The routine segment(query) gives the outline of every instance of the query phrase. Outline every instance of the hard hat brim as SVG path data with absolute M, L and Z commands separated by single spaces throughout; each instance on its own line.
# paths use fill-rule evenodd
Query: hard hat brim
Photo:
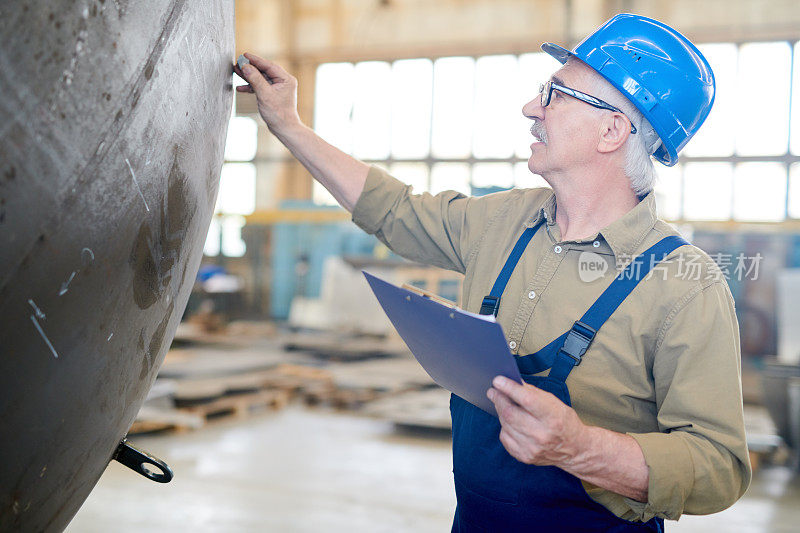
M 574 55 L 572 52 L 558 45 L 553 43 L 548 42 L 542 44 L 541 47 L 542 50 L 550 55 L 563 64 L 572 56 Z

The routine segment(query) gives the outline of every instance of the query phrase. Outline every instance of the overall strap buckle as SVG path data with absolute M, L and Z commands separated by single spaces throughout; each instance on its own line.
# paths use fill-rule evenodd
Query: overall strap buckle
M 495 296 L 488 295 L 483 298 L 481 306 L 480 313 L 478 314 L 485 315 L 492 315 L 496 317 L 499 310 L 500 298 Z
M 575 366 L 579 365 L 583 356 L 596 335 L 597 330 L 580 321 L 576 321 L 568 333 L 563 345 L 558 351 L 564 354 L 575 360 Z

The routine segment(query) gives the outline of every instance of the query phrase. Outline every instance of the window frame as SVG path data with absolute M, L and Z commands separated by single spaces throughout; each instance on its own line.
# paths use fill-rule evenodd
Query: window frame
M 789 209 L 793 193 L 800 196 L 800 190 L 792 191 L 791 174 L 792 165 L 800 163 L 800 153 L 792 154 L 792 116 L 796 106 L 800 104 L 794 101 L 795 81 L 800 82 L 800 74 L 794 70 L 800 39 L 796 38 L 782 39 L 772 39 L 703 41 L 697 44 L 732 44 L 736 46 L 737 56 L 737 64 L 742 45 L 758 43 L 786 42 L 789 46 L 789 77 L 788 112 L 786 116 L 788 127 L 785 151 L 780 155 L 739 155 L 734 144 L 733 154 L 725 156 L 699 156 L 681 155 L 677 167 L 680 184 L 679 213 L 677 217 L 667 219 L 671 222 L 696 226 L 741 225 L 790 226 L 794 228 L 800 227 L 800 217 L 792 217 Z M 783 219 L 779 221 L 739 221 L 734 218 L 734 194 L 731 195 L 730 215 L 728 219 L 711 221 L 692 219 L 688 219 L 684 216 L 685 202 L 685 165 L 691 163 L 731 163 L 735 173 L 737 165 L 743 163 L 781 163 L 786 180 L 786 190 Z M 476 157 L 473 152 L 467 157 L 433 157 L 431 146 L 433 135 L 429 136 L 429 148 L 427 157 L 407 158 L 393 158 L 391 146 L 388 158 L 376 159 L 362 159 L 365 163 L 378 165 L 389 168 L 396 163 L 411 163 L 422 164 L 427 167 L 427 186 L 426 190 L 430 189 L 433 166 L 440 163 L 464 163 L 468 165 L 470 186 L 474 188 L 472 170 L 476 164 L 489 163 L 508 163 L 514 169 L 517 164 L 526 162 L 527 158 L 514 154 L 509 157 Z M 437 59 L 449 57 L 468 57 L 477 63 L 481 57 L 500 55 L 514 55 L 517 59 L 524 54 L 517 51 L 506 54 L 499 51 L 485 54 L 437 55 L 421 55 L 410 57 L 397 57 L 390 59 L 370 59 L 384 61 L 392 67 L 396 61 L 412 59 L 429 59 L 434 65 Z M 355 61 L 318 61 L 316 68 L 325 63 L 350 63 L 354 65 L 367 59 Z M 431 92 L 435 92 L 435 75 Z

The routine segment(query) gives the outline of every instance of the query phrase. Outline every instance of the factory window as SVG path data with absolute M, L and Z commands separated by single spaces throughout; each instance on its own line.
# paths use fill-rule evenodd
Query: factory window
M 795 163 L 791 165 L 789 177 L 789 196 L 787 204 L 788 210 L 788 216 L 791 218 L 800 218 L 800 163 Z
M 738 121 L 742 118 L 742 114 L 736 111 L 741 110 L 743 101 L 737 101 L 738 97 L 736 93 L 737 81 L 737 45 L 729 43 L 700 45 L 701 52 L 705 55 L 713 69 L 717 88 L 713 107 L 705 123 L 683 151 L 681 156 L 708 156 L 725 157 L 734 155 L 735 135 Z
M 370 163 L 381 165 L 422 193 L 452 189 L 469 194 L 481 194 L 507 188 L 546 186 L 541 177 L 529 173 L 526 162 L 530 149 L 529 121 L 521 115 L 521 107 L 537 93 L 539 84 L 560 66 L 553 58 L 540 52 L 531 54 L 401 59 L 392 62 L 326 63 L 318 66 L 314 125 L 319 134 L 334 145 Z M 712 221 L 780 222 L 788 218 L 800 218 L 800 43 L 780 42 L 710 43 L 699 46 L 714 70 L 717 88 L 714 107 L 702 129 L 683 150 L 680 163 L 672 168 L 656 164 L 659 177 L 655 190 L 661 216 L 669 220 Z M 332 197 L 315 182 L 314 201 L 335 205 Z
M 733 198 L 733 218 L 737 220 L 752 221 L 779 221 L 785 218 L 787 191 L 787 179 L 785 167 L 779 163 L 773 162 L 764 163 L 743 163 L 736 165 L 734 173 Z M 752 201 L 755 197 L 759 201 Z
M 415 191 L 424 191 L 428 190 L 430 169 L 427 164 L 419 162 L 397 162 L 390 165 L 387 169 L 394 175 L 403 176 L 403 181 L 413 187 Z M 800 171 L 797 176 L 800 178 Z
M 514 169 L 511 163 L 476 163 L 472 168 L 472 179 L 471 183 L 473 187 L 487 188 L 492 186 L 496 187 L 509 188 L 514 187 Z
M 230 119 L 225 148 L 225 161 L 251 161 L 255 158 L 257 145 L 257 123 L 253 118 L 241 116 L 235 116 Z
M 736 116 L 736 153 L 744 156 L 779 155 L 785 153 L 788 145 L 789 105 L 791 62 L 791 48 L 785 41 L 775 43 L 754 43 L 742 45 L 739 50 L 738 75 L 736 86 L 737 92 L 736 99 L 739 106 Z M 760 97 L 753 101 L 753 88 L 768 79 L 768 90 L 758 92 Z M 741 108 L 753 106 L 749 111 Z
M 475 63 L 475 83 L 472 154 L 477 158 L 506 158 L 513 157 L 516 146 L 515 135 L 522 104 L 516 97 L 518 62 L 516 56 L 504 55 L 480 57 Z
M 438 59 L 434 65 L 434 78 L 431 149 L 433 157 L 448 158 L 464 158 L 469 156 L 472 142 L 472 127 L 475 80 L 474 79 L 474 59 L 465 57 L 453 57 Z
M 654 192 L 657 202 L 658 213 L 660 217 L 669 220 L 676 220 L 680 218 L 683 211 L 682 207 L 683 201 L 683 178 L 681 165 L 670 167 L 665 167 L 657 168 L 658 172 L 658 179 L 654 188 Z
M 220 183 L 215 212 L 224 215 L 244 215 L 251 214 L 255 207 L 255 200 L 253 192 L 255 188 L 255 167 L 252 163 L 238 162 L 230 162 L 223 165 L 220 179 Z
M 685 218 L 693 220 L 726 220 L 730 218 L 732 198 L 732 186 L 733 168 L 730 163 L 722 162 L 695 162 L 685 164 L 683 170 L 684 188 L 683 214 Z
M 795 43 L 793 51 L 793 66 L 792 70 L 793 74 L 791 99 L 790 136 L 790 141 L 791 153 L 794 155 L 800 155 L 800 42 Z
M 236 116 L 234 108 L 229 122 L 224 154 L 225 161 L 222 167 L 215 211 L 209 229 L 204 247 L 204 254 L 211 257 L 220 255 L 232 257 L 242 257 L 245 252 L 245 244 L 241 236 L 241 230 L 244 225 L 244 216 L 253 213 L 255 205 L 256 171 L 254 163 L 257 149 L 257 123 L 252 117 Z
M 222 255 L 230 257 L 240 257 L 244 255 L 245 251 L 245 245 L 241 237 L 241 230 L 245 223 L 244 216 L 214 216 L 211 221 L 208 234 L 204 248 L 204 255 L 211 257 Z
M 434 194 L 447 190 L 454 190 L 466 194 L 470 194 L 470 184 L 469 165 L 465 163 L 453 162 L 442 162 L 438 163 L 434 163 L 431 170 L 430 183 L 429 191 Z
M 394 159 L 415 159 L 428 156 L 431 139 L 431 121 L 432 103 L 431 98 L 433 83 L 433 63 L 428 59 L 397 60 L 392 66 L 391 77 L 391 150 Z

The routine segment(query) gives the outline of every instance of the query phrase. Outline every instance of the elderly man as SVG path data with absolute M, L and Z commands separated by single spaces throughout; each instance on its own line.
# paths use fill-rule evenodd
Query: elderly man
M 522 110 L 533 122 L 529 170 L 544 177 L 553 189 L 512 190 L 474 199 L 455 192 L 418 195 L 377 167 L 370 167 L 331 147 L 301 123 L 296 112 L 296 80 L 274 63 L 251 55 L 242 75 L 250 84 L 238 89 L 256 93 L 259 110 L 269 128 L 352 215 L 355 223 L 407 258 L 464 273 L 463 302 L 465 309 L 497 316 L 526 382 L 521 385 L 499 376 L 487 394 L 497 408 L 499 420 L 454 395 L 452 399 L 454 472 L 457 501 L 453 531 L 663 531 L 663 519 L 678 519 L 682 513 L 705 514 L 725 509 L 741 496 L 749 483 L 750 470 L 743 428 L 738 330 L 732 297 L 719 269 L 705 253 L 685 241 L 656 215 L 653 159 L 669 165 L 706 118 L 713 101 L 714 77 L 705 59 L 685 37 L 658 21 L 632 15 L 617 15 L 571 51 L 547 42 L 542 48 L 564 64 Z M 615 275 L 582 277 L 585 264 L 604 265 Z M 687 263 L 700 266 L 687 276 Z

